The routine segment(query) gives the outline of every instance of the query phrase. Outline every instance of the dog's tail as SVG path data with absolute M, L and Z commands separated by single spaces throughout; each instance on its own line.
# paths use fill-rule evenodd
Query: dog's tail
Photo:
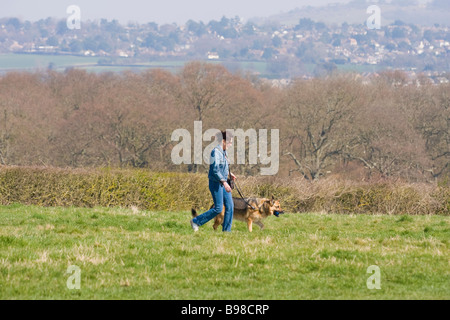
M 194 218 L 198 216 L 197 212 L 193 207 L 191 210 L 192 215 Z

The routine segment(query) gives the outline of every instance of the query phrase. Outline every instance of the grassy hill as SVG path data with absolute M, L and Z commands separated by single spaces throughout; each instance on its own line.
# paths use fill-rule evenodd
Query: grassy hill
M 189 224 L 189 212 L 142 211 L 124 208 L 46 208 L 14 204 L 0 207 L 0 299 L 251 299 L 450 299 L 449 265 L 450 220 L 444 216 L 407 216 L 296 214 L 286 214 L 279 218 L 270 217 L 265 221 L 266 229 L 249 233 L 244 223 L 235 220 L 232 233 L 214 232 L 210 222 L 194 234 Z M 371 275 L 367 269 L 373 265 L 378 266 L 380 271 L 380 289 L 369 289 L 367 283 Z M 75 280 L 72 265 L 79 270 L 79 289 L 74 288 Z

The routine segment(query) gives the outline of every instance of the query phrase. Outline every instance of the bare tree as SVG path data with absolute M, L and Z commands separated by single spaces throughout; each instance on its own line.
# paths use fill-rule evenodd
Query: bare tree
M 398 84 L 402 78 L 402 73 L 395 73 L 393 78 L 381 79 L 369 85 L 366 96 L 365 101 L 361 106 L 359 117 L 355 120 L 354 129 L 356 134 L 353 146 L 346 151 L 345 155 L 346 159 L 359 161 L 368 171 L 368 176 L 372 177 L 375 173 L 382 177 L 401 177 L 411 179 L 420 179 L 427 162 L 424 146 L 424 141 L 414 128 L 411 121 L 412 117 L 411 108 L 403 99 L 408 88 Z
M 421 135 L 425 142 L 426 153 L 430 160 L 426 171 L 430 174 L 433 179 L 449 176 L 450 172 L 450 89 L 449 84 L 436 86 L 428 84 L 423 85 L 419 88 L 410 89 L 405 93 L 404 104 L 411 106 L 411 121 L 416 129 Z
M 222 108 L 229 100 L 231 94 L 227 89 L 233 77 L 223 66 L 204 63 L 202 62 L 191 62 L 186 64 L 179 75 L 180 83 L 180 102 L 195 111 L 197 121 L 204 121 L 206 113 L 212 109 Z
M 175 100 L 167 94 L 165 74 L 160 73 L 139 75 L 129 73 L 123 75 L 121 80 L 111 88 L 100 93 L 96 108 L 105 120 L 101 125 L 99 137 L 106 149 L 116 155 L 119 166 L 148 167 L 152 158 L 158 158 L 154 155 L 169 144 L 169 139 L 173 121 L 177 120 L 175 108 Z M 154 149 L 159 149 L 155 153 Z
M 351 133 L 351 126 L 358 104 L 358 93 L 359 83 L 349 78 L 337 77 L 327 79 L 317 79 L 310 81 L 296 81 L 287 91 L 282 108 L 288 118 L 288 125 L 286 139 L 287 146 L 283 155 L 290 156 L 295 167 L 289 172 L 298 171 L 304 178 L 315 180 L 322 176 L 332 167 L 337 156 L 341 155 L 353 142 L 353 137 Z
M 33 164 L 47 164 L 48 156 L 48 138 L 51 136 L 53 128 L 52 124 L 54 119 L 60 116 L 57 110 L 52 110 L 53 102 L 50 92 L 45 83 L 45 74 L 37 73 L 10 73 L 0 79 L 0 161 L 4 164 L 18 164 L 22 165 Z
M 233 81 L 235 77 L 223 66 L 199 62 L 192 62 L 185 65 L 179 75 L 180 90 L 179 91 L 179 102 L 182 109 L 189 110 L 196 116 L 187 118 L 196 121 L 203 121 L 203 128 L 208 126 L 218 129 L 217 127 L 221 118 L 225 118 L 229 115 L 228 110 L 224 110 L 224 107 L 229 106 L 231 100 L 233 96 Z M 198 173 L 198 164 L 191 164 L 188 169 Z M 213 110 L 218 113 L 212 114 Z
M 336 172 L 349 162 L 356 171 L 366 167 L 369 175 L 401 177 L 409 180 L 430 179 L 443 179 L 450 174 L 450 106 L 449 85 L 432 85 L 422 76 L 412 82 L 401 72 L 384 73 L 370 82 L 358 80 L 356 76 L 338 76 L 307 81 L 297 80 L 287 87 L 274 88 L 267 82 L 228 71 L 220 65 L 192 62 L 176 74 L 160 70 L 153 70 L 140 73 L 98 74 L 72 69 L 62 73 L 50 71 L 31 73 L 13 72 L 0 76 L 0 164 L 13 165 L 100 166 L 108 165 L 157 168 L 164 170 L 185 170 L 187 167 L 175 167 L 170 160 L 172 142 L 171 133 L 178 128 L 190 128 L 195 120 L 203 120 L 203 128 L 232 129 L 280 129 L 281 147 L 280 174 L 298 172 L 307 179 L 317 179 L 331 171 Z M 233 169 L 247 175 L 258 174 L 261 164 L 252 165 L 248 162 Z M 255 147 L 248 138 L 245 144 L 246 155 Z M 188 170 L 198 170 L 192 165 Z

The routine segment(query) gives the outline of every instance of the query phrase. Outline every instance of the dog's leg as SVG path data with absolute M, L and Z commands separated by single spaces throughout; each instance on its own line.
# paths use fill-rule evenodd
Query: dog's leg
M 214 230 L 217 230 L 218 227 L 223 224 L 225 209 L 225 207 L 223 207 L 222 212 L 217 215 L 214 219 L 214 224 L 213 226 Z
M 252 220 L 250 219 L 248 219 L 247 222 L 249 232 L 252 232 Z
M 260 221 L 256 221 L 255 224 L 257 224 L 261 229 L 262 231 L 264 229 L 265 225 Z
M 220 220 L 217 216 L 214 221 L 214 225 L 213 226 L 214 230 L 217 230 L 218 226 L 222 224 L 221 223 Z

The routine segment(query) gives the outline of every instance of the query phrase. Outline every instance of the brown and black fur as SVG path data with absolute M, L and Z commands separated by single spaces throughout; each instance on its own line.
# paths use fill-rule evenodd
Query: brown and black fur
M 252 232 L 252 227 L 253 223 L 257 224 L 262 230 L 264 227 L 262 220 L 274 214 L 275 211 L 278 211 L 279 213 L 283 213 L 279 200 L 275 200 L 272 195 L 272 199 L 264 198 L 249 198 L 245 199 L 248 203 L 252 205 L 255 209 L 254 209 L 247 205 L 243 199 L 239 198 L 233 198 L 234 207 L 233 218 L 240 221 L 246 222 L 248 227 L 249 232 Z M 224 218 L 225 210 L 225 206 L 224 206 L 221 213 L 215 217 L 214 222 L 213 228 L 217 231 L 218 226 L 222 225 Z M 192 209 L 192 213 L 193 217 L 197 217 L 197 213 L 195 209 Z

